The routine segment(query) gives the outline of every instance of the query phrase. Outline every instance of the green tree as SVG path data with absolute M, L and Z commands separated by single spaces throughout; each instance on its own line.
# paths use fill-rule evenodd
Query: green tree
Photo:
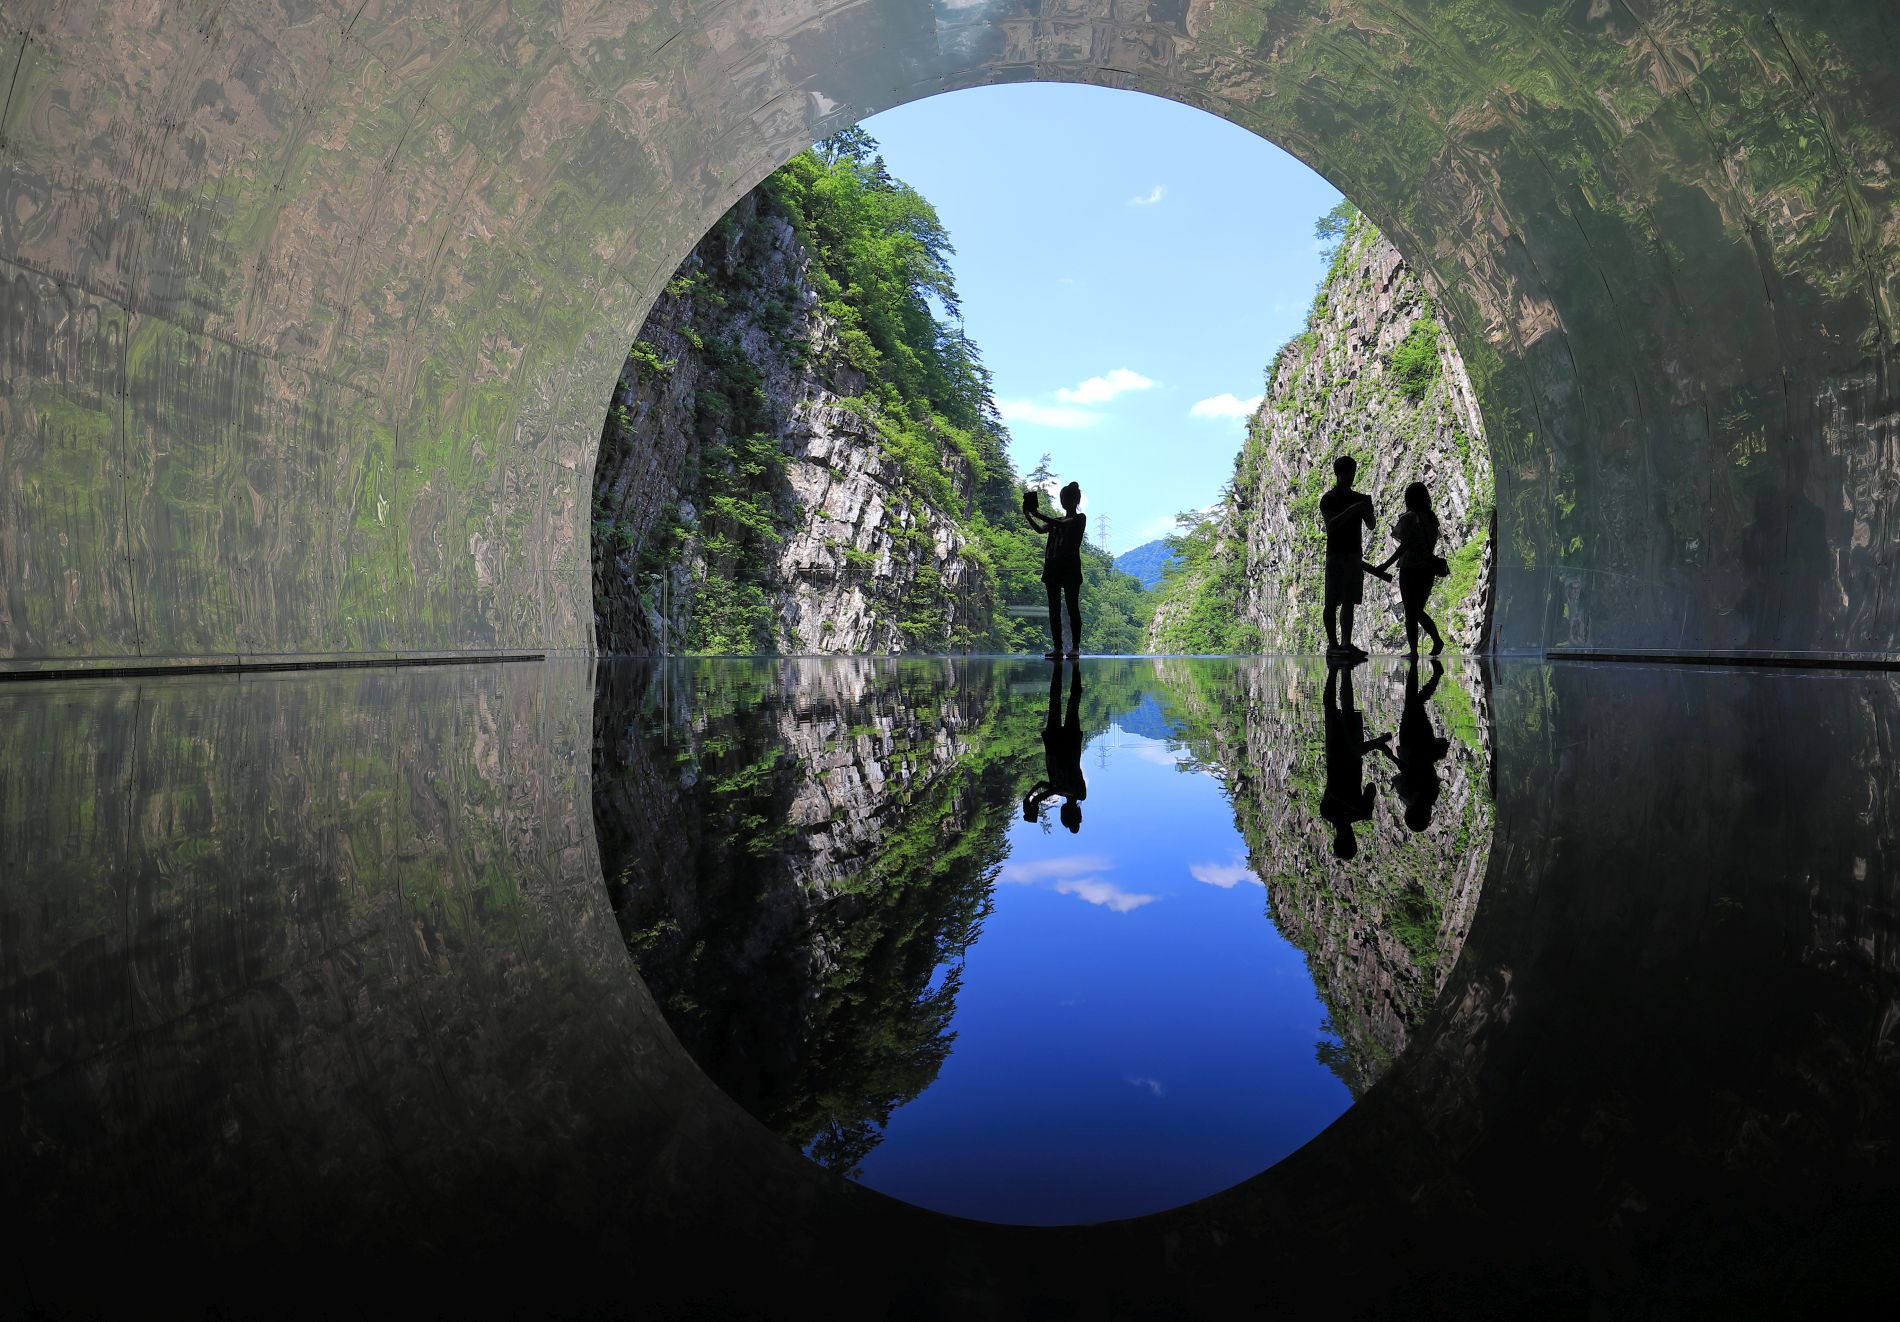
M 1314 231 L 1315 237 L 1322 245 L 1322 254 L 1330 264 L 1344 238 L 1360 214 L 1351 202 L 1343 199 L 1315 221 Z

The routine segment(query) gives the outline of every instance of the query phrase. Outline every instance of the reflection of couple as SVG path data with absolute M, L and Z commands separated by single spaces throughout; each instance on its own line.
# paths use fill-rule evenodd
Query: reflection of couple
M 1416 833 L 1427 828 L 1441 788 L 1438 764 L 1447 754 L 1450 742 L 1437 735 L 1426 706 L 1443 676 L 1443 666 L 1433 658 L 1431 678 L 1421 689 L 1415 660 L 1408 666 L 1403 710 L 1394 749 L 1392 733 L 1365 739 L 1363 714 L 1355 708 L 1350 668 L 1341 666 L 1329 667 L 1324 694 L 1326 779 L 1320 815 L 1334 827 L 1333 852 L 1340 859 L 1352 859 L 1358 851 L 1353 825 L 1371 819 L 1376 794 L 1374 787 L 1363 782 L 1362 757 L 1376 749 L 1397 767 L 1391 783 L 1404 807 L 1404 821 Z
M 1023 820 L 1032 822 L 1039 820 L 1043 803 L 1053 797 L 1065 798 L 1059 813 L 1060 822 L 1072 833 L 1078 833 L 1082 822 L 1081 800 L 1088 794 L 1081 764 L 1084 739 L 1079 717 L 1079 704 L 1082 693 L 1080 666 L 1070 663 L 1071 684 L 1065 714 L 1063 708 L 1063 672 L 1060 666 L 1052 668 L 1047 718 L 1042 737 L 1045 750 L 1046 778 L 1035 783 L 1023 800 Z

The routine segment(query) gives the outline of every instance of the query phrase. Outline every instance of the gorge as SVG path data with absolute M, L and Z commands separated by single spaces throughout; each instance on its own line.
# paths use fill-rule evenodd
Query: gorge
M 674 275 L 629 352 L 603 432 L 594 496 L 596 635 L 608 653 L 870 653 L 1041 650 L 1039 540 L 1014 509 L 1022 485 L 978 350 L 947 319 L 958 306 L 946 234 L 928 202 L 891 174 L 861 129 L 802 155 L 735 205 Z M 1345 203 L 1320 222 L 1335 246 L 1302 333 L 1276 353 L 1227 486 L 1206 513 L 1161 544 L 1139 548 L 1131 577 L 1092 543 L 1084 553 L 1090 652 L 1313 652 L 1321 646 L 1316 579 L 1322 541 L 1316 505 L 1337 454 L 1353 454 L 1382 518 L 1367 548 L 1377 558 L 1406 483 L 1423 480 L 1435 494 L 1452 578 L 1436 595 L 1452 648 L 1483 650 L 1492 590 L 1492 477 L 1482 422 L 1466 370 L 1421 280 L 1358 210 Z M 1372 583 L 1365 614 L 1375 649 L 1402 647 L 1396 599 Z

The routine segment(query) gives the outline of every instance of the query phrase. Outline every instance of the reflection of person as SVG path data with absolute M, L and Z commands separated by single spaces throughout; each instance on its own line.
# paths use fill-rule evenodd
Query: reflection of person
M 1057 660 L 1063 655 L 1059 601 L 1066 596 L 1070 644 L 1067 654 L 1070 659 L 1078 658 L 1081 624 L 1079 593 L 1082 581 L 1081 549 L 1086 533 L 1086 515 L 1077 512 L 1081 496 L 1080 485 L 1072 481 L 1060 489 L 1059 496 L 1064 512 L 1062 516 L 1045 515 L 1037 506 L 1035 492 L 1024 492 L 1023 514 L 1032 527 L 1047 534 L 1041 578 L 1046 588 L 1052 647 L 1046 659 Z
M 1374 508 L 1369 497 L 1351 487 L 1357 468 L 1355 459 L 1342 455 L 1334 460 L 1336 484 L 1320 497 L 1319 508 L 1326 530 L 1327 545 L 1324 572 L 1323 618 L 1330 652 L 1367 655 L 1352 643 L 1354 608 L 1362 599 L 1365 564 L 1363 557 L 1363 530 L 1374 526 Z
M 1354 858 L 1358 850 L 1353 825 L 1371 818 L 1375 795 L 1375 789 L 1363 779 L 1362 760 L 1365 753 L 1375 748 L 1391 756 L 1386 746 L 1392 737 L 1385 734 L 1371 740 L 1364 739 L 1364 718 L 1354 705 L 1350 669 L 1344 666 L 1329 666 L 1324 693 L 1326 778 L 1320 806 L 1321 816 L 1334 827 L 1333 853 L 1342 860 Z
M 1088 793 L 1081 763 L 1084 740 L 1079 711 L 1082 688 L 1080 667 L 1072 664 L 1070 668 L 1071 685 L 1065 715 L 1062 698 L 1062 669 L 1058 666 L 1052 670 L 1047 719 L 1042 735 L 1045 751 L 1046 779 L 1037 782 L 1025 797 L 1022 810 L 1025 821 L 1038 821 L 1042 804 L 1051 797 L 1062 797 L 1066 800 L 1060 809 L 1059 820 L 1071 833 L 1079 833 L 1082 818 L 1081 803 Z
M 1404 806 L 1404 821 L 1414 833 L 1427 829 L 1442 786 L 1437 766 L 1449 751 L 1449 741 L 1437 734 L 1427 706 L 1444 674 L 1442 664 L 1433 658 L 1431 677 L 1422 690 L 1419 686 L 1416 659 L 1408 666 L 1404 703 L 1393 756 L 1398 768 L 1391 784 Z
M 1445 646 L 1436 623 L 1425 609 L 1435 579 L 1450 572 L 1436 551 L 1441 523 L 1432 508 L 1429 491 L 1423 482 L 1412 482 L 1404 491 L 1405 510 L 1396 521 L 1392 536 L 1399 545 L 1390 557 L 1375 568 L 1382 570 L 1396 562 L 1409 656 L 1416 658 L 1418 651 L 1418 630 L 1422 627 L 1432 640 L 1431 655 L 1436 656 Z

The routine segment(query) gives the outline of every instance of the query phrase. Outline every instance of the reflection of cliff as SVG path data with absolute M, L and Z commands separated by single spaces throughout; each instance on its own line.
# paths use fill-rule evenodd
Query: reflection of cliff
M 891 1112 L 931 1083 L 949 1050 L 960 959 L 989 909 L 991 882 L 1007 851 L 1006 834 L 1023 792 L 1045 769 L 1042 740 L 1048 668 L 1038 663 L 799 659 L 607 666 L 596 711 L 596 825 L 609 889 L 632 955 L 677 1035 L 709 1076 L 765 1124 L 834 1168 L 850 1171 L 874 1145 Z M 1081 717 L 1086 739 L 1132 711 L 1158 715 L 1152 661 L 1110 661 L 1086 667 Z
M 1287 660 L 1224 668 L 1165 662 L 1190 719 L 1196 755 L 1221 768 L 1254 873 L 1266 883 L 1270 914 L 1282 934 L 1303 950 L 1338 1041 L 1321 1044 L 1320 1054 L 1358 1096 L 1386 1070 L 1437 997 L 1462 949 L 1483 884 L 1494 822 L 1483 720 L 1483 690 L 1476 669 L 1447 675 L 1429 709 L 1434 725 L 1452 744 L 1442 768 L 1443 786 L 1427 830 L 1415 834 L 1402 822 L 1388 763 L 1372 754 L 1363 763 L 1367 780 L 1379 790 L 1372 821 L 1358 828 L 1359 854 L 1348 862 L 1333 857 L 1330 829 L 1318 814 L 1324 758 L 1320 691 L 1326 675 L 1320 664 Z M 1400 683 L 1384 667 L 1361 667 L 1355 688 L 1368 735 L 1396 729 L 1400 715 Z
M 891 1111 L 932 1082 L 948 1050 L 960 958 L 988 910 L 989 883 L 1002 859 L 1016 769 L 1006 765 L 1034 744 L 1000 736 L 1006 712 L 987 682 L 939 693 L 939 665 L 914 693 L 886 666 L 805 662 L 718 665 L 678 671 L 683 691 L 660 698 L 635 692 L 605 699 L 598 719 L 613 738 L 597 785 L 606 874 L 630 951 L 680 1039 L 712 1078 L 768 1125 L 836 1169 L 851 1170 L 874 1145 Z

